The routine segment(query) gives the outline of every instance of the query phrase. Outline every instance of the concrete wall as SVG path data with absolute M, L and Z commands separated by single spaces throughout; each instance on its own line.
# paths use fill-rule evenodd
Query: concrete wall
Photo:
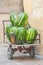
M 10 1 L 4 0 L 0 0 L 0 12 L 3 13 L 4 11 L 4 13 L 8 12 L 6 13 L 15 12 L 17 13 L 22 12 L 23 8 L 22 10 L 23 6 L 21 6 L 22 4 L 22 0 L 8 0 Z
M 9 18 L 9 14 L 0 14 L 0 43 L 4 42 L 3 41 L 3 22 L 1 21 L 5 20 L 8 20 Z
M 28 21 L 30 25 L 36 29 L 41 36 L 41 43 L 37 48 L 38 54 L 39 54 L 43 55 L 43 0 L 24 0 L 24 8 L 25 12 L 27 12 L 29 16 L 29 20 Z

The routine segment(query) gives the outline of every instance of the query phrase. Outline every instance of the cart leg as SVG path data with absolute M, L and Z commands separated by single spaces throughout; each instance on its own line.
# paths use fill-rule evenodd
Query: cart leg
M 11 46 L 9 46 L 7 51 L 7 55 L 8 59 L 12 59 L 13 57 L 13 51 Z
M 30 47 L 30 52 L 29 53 L 31 58 L 34 58 L 35 56 L 35 50 L 33 46 Z

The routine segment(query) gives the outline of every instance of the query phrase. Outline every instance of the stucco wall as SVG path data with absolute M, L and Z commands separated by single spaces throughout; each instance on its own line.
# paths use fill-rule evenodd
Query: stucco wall
M 8 0 L 10 1 L 4 0 L 0 0 L 0 13 L 4 13 L 2 12 L 6 13 L 7 11 L 7 13 L 14 12 L 18 13 L 22 12 L 23 8 L 22 10 L 23 6 L 21 6 L 22 4 L 22 0 Z
M 9 20 L 9 14 L 0 14 L 0 43 L 4 42 L 3 41 L 3 22 L 1 21 L 5 20 Z
M 36 29 L 41 36 L 41 43 L 37 48 L 38 54 L 39 54 L 43 55 L 43 0 L 24 0 L 24 8 L 25 12 L 27 12 L 29 16 L 29 20 L 28 21 L 30 25 Z

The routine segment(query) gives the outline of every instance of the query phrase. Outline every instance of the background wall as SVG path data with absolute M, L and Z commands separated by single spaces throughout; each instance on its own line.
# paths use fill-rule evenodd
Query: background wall
M 30 25 L 36 29 L 41 36 L 41 45 L 38 46 L 37 49 L 38 54 L 43 55 L 43 0 L 24 0 L 24 8 L 25 12 L 27 12 L 29 16 L 29 20 L 28 21 Z
M 9 19 L 9 14 L 0 14 L 0 43 L 3 43 L 3 22 L 1 21 Z
M 22 10 L 23 7 L 22 0 L 12 0 L 14 1 L 10 0 L 8 1 L 6 0 L 0 0 L 0 13 L 4 13 L 8 12 L 6 13 L 14 12 L 18 13 L 22 12 L 23 8 Z M 21 7 L 21 5 L 22 5 L 22 6 Z

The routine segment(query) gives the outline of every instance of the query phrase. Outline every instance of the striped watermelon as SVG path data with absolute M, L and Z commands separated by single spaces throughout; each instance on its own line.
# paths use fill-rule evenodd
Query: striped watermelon
M 26 41 L 30 41 L 27 43 L 33 43 L 34 39 L 35 40 L 37 32 L 34 28 L 29 28 L 27 31 Z
M 6 28 L 6 34 L 9 41 L 11 42 L 11 39 L 10 30 L 12 27 L 11 23 L 10 25 L 7 25 Z

